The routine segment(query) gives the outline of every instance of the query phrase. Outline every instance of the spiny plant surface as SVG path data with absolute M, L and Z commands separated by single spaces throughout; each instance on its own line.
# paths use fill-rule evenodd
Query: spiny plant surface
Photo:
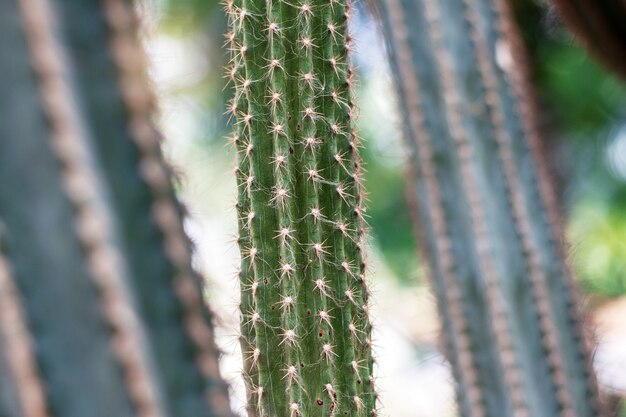
M 353 71 L 349 63 L 350 37 L 348 31 L 349 3 L 344 0 L 231 0 L 225 5 L 231 27 L 226 41 L 233 53 L 227 75 L 236 87 L 230 110 L 236 120 L 236 130 L 232 138 L 237 154 L 236 174 L 238 191 L 239 241 L 241 252 L 241 337 L 250 414 L 260 416 L 354 416 L 376 414 L 372 372 L 373 368 L 363 254 L 364 228 L 360 164 L 357 149 L 358 140 L 352 129 L 354 106 L 352 97 Z
M 444 351 L 451 362 L 457 384 L 460 415 L 476 417 L 593 417 L 601 414 L 589 348 L 578 308 L 576 291 L 561 245 L 560 217 L 546 175 L 529 90 L 520 41 L 508 0 L 385 0 L 378 3 L 397 85 L 410 157 L 410 190 L 419 210 L 414 213 L 437 299 L 444 332 Z

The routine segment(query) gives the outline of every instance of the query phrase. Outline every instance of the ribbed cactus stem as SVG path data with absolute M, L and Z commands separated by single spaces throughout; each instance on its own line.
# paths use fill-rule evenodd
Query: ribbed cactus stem
M 408 146 L 411 153 L 411 187 L 420 211 L 415 216 L 430 268 L 444 328 L 446 353 L 452 362 L 457 381 L 461 415 L 470 416 L 597 416 L 600 412 L 590 358 L 575 305 L 576 296 L 560 243 L 559 220 L 547 182 L 545 169 L 538 155 L 537 129 L 527 93 L 526 72 L 520 53 L 520 42 L 508 4 L 503 0 L 386 0 L 379 4 L 403 111 Z
M 5 295 L 16 305 L 19 299 L 24 318 L 22 333 L 28 333 L 34 359 L 12 369 L 8 378 L 15 380 L 19 396 L 27 395 L 37 381 L 42 387 L 41 403 L 23 404 L 21 411 L 9 416 L 40 417 L 44 415 L 146 417 L 230 415 L 226 386 L 220 377 L 209 312 L 201 297 L 200 279 L 191 267 L 191 249 L 182 227 L 182 212 L 170 184 L 171 176 L 161 157 L 158 134 L 151 122 L 154 102 L 147 83 L 142 49 L 137 38 L 137 19 L 126 1 L 4 0 L 0 1 L 0 66 L 5 76 L 0 84 L 0 173 L 4 179 L 0 191 L 0 220 L 2 224 L 2 244 L 12 266 L 10 274 L 3 273 L 3 286 L 12 285 L 14 294 Z M 8 338 L 3 345 L 10 347 L 21 339 Z M 21 383 L 27 370 L 31 376 L 28 384 Z M 8 179 L 18 175 L 20 184 Z
M 349 61 L 348 6 L 346 1 L 282 1 L 234 0 L 226 4 L 231 31 L 227 36 L 233 59 L 227 73 L 236 86 L 231 108 L 237 123 L 234 141 L 237 152 L 239 235 L 242 259 L 240 275 L 241 282 L 242 346 L 250 409 L 257 415 L 289 416 L 366 415 L 376 413 L 366 286 L 364 282 L 362 196 L 357 140 L 352 128 L 353 105 L 351 97 L 352 71 Z
M 32 51 L 34 64 L 40 80 L 40 89 L 44 110 L 51 126 L 51 147 L 62 168 L 61 185 L 75 211 L 75 226 L 82 249 L 86 252 L 87 264 L 101 298 L 103 312 L 106 322 L 112 329 L 112 347 L 123 370 L 127 389 L 134 404 L 141 412 L 141 417 L 162 416 L 149 366 L 141 352 L 145 350 L 145 335 L 138 331 L 140 327 L 123 279 L 126 274 L 123 264 L 119 260 L 122 256 L 114 245 L 111 225 L 113 220 L 108 213 L 103 200 L 105 192 L 85 143 L 76 105 L 72 101 L 72 94 L 64 76 L 69 72 L 64 63 L 59 43 L 54 42 L 51 11 L 45 1 L 38 0 L 21 4 L 29 45 Z

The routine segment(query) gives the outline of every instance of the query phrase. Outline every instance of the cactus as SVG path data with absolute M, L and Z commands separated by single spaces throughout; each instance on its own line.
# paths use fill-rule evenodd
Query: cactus
M 150 121 L 154 101 L 149 93 L 133 10 L 125 0 L 0 0 L 0 182 L 0 366 L 3 371 L 0 375 L 0 414 L 10 417 L 83 416 L 190 417 L 231 415 L 225 383 L 219 377 L 210 313 L 202 301 L 199 276 L 191 269 L 190 246 L 182 227 L 182 212 L 170 184 L 170 172 L 164 165 L 159 149 L 159 135 Z
M 410 160 L 409 187 L 417 208 L 414 219 L 432 278 L 432 287 L 436 295 L 444 334 L 443 348 L 452 365 L 457 387 L 460 412 L 463 416 L 592 417 L 601 413 L 586 337 L 576 305 L 577 294 L 564 254 L 560 225 L 542 157 L 519 36 L 507 0 L 386 0 L 377 2 L 395 76 Z
M 227 74 L 235 87 L 230 109 L 236 121 L 233 141 L 237 155 L 236 177 L 238 190 L 239 242 L 241 253 L 241 340 L 250 416 L 354 416 L 376 414 L 372 372 L 373 368 L 363 254 L 364 229 L 358 140 L 352 129 L 354 106 L 351 94 L 353 72 L 349 62 L 350 38 L 347 25 L 350 10 L 347 0 L 229 0 L 226 5 L 230 28 L 226 41 L 233 54 Z
M 626 20 L 626 6 L 622 0 L 552 0 L 554 4 L 566 23 L 578 37 L 585 47 L 597 58 L 622 77 L 626 79 L 626 30 L 623 25 Z

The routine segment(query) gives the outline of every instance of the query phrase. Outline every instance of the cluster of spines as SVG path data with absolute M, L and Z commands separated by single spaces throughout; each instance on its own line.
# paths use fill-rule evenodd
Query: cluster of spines
M 257 415 L 363 415 L 376 413 L 366 286 L 364 282 L 362 196 L 356 137 L 351 128 L 354 109 L 350 90 L 353 72 L 349 63 L 348 6 L 345 1 L 268 1 L 233 0 L 226 3 L 231 31 L 226 38 L 233 55 L 227 74 L 236 87 L 230 109 L 236 120 L 236 131 L 233 137 L 238 156 L 236 172 L 238 189 L 239 241 L 242 257 L 240 276 L 241 281 L 242 345 L 250 411 Z
M 572 383 L 568 379 L 559 344 L 570 337 L 576 344 L 582 340 L 578 333 L 579 319 L 574 313 L 570 277 L 551 227 L 558 226 L 546 187 L 544 168 L 533 153 L 533 163 L 537 164 L 539 171 L 531 182 L 524 184 L 516 165 L 521 157 L 515 154 L 521 146 L 533 152 L 536 147 L 536 133 L 529 126 L 533 124 L 527 97 L 518 90 L 524 85 L 518 72 L 495 54 L 515 47 L 511 32 L 512 19 L 506 2 L 463 0 L 450 14 L 462 12 L 469 31 L 469 43 L 476 65 L 475 71 L 484 95 L 483 110 L 490 127 L 503 176 L 506 205 L 510 207 L 513 225 L 525 266 L 534 305 L 531 310 L 536 314 L 545 356 L 555 391 L 555 400 L 561 416 L 586 415 L 585 406 L 575 405 L 572 396 Z M 445 201 L 441 199 L 441 187 L 433 165 L 432 136 L 420 102 L 420 74 L 413 62 L 411 47 L 401 1 L 387 0 L 385 7 L 389 22 L 387 28 L 391 36 L 399 82 L 408 91 L 401 93 L 408 106 L 406 113 L 409 135 L 416 140 L 419 161 L 417 165 L 424 183 L 419 185 L 425 192 L 428 200 L 422 214 L 432 218 L 435 242 L 429 254 L 435 270 L 443 282 L 436 283 L 440 297 L 439 302 L 445 326 L 453 331 L 447 334 L 447 347 L 461 387 L 460 397 L 465 401 L 464 414 L 480 416 L 494 412 L 485 400 L 484 376 L 473 359 L 476 346 L 471 345 L 471 329 L 461 314 L 471 300 L 459 288 L 452 274 L 455 254 L 451 250 L 447 221 L 438 214 L 444 212 Z M 532 382 L 524 379 L 520 356 L 519 336 L 514 333 L 518 327 L 504 301 L 506 296 L 489 256 L 490 249 L 486 213 L 477 191 L 472 144 L 466 136 L 461 104 L 468 98 L 458 94 L 457 88 L 464 81 L 449 70 L 455 59 L 444 40 L 443 24 L 436 2 L 424 0 L 417 2 L 423 10 L 432 51 L 434 72 L 439 76 L 449 131 L 460 168 L 459 184 L 465 191 L 472 226 L 471 231 L 478 260 L 478 272 L 483 283 L 492 331 L 506 388 L 503 392 L 513 415 L 525 416 L 533 413 L 526 390 Z M 583 376 L 589 383 L 584 401 L 591 400 L 590 413 L 599 412 L 592 373 L 587 370 Z M 546 256 L 559 270 L 558 285 L 563 286 L 565 294 L 555 294 L 545 263 Z M 492 31 L 504 41 L 494 46 L 503 50 L 491 51 L 482 30 Z M 589 357 L 582 348 L 574 357 L 579 370 L 588 367 Z M 547 239 L 553 251 L 548 255 L 541 253 L 545 243 L 536 239 Z M 530 212 L 538 205 L 544 218 L 532 219 Z M 537 238 L 537 224 L 547 225 L 545 236 Z M 567 321 L 566 329 L 556 329 L 556 324 L 564 315 Z M 512 108 L 511 113 L 522 121 L 510 121 L 507 106 Z M 526 142 L 516 146 L 513 142 L 524 134 Z M 565 300 L 565 310 L 555 298 Z M 559 332 L 572 334 L 563 338 Z M 480 16 L 486 12 L 491 16 Z

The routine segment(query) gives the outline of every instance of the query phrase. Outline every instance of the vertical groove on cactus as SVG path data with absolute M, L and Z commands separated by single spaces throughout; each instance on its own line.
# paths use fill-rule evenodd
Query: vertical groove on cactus
M 226 385 L 219 376 L 218 352 L 213 339 L 210 312 L 202 301 L 200 279 L 191 267 L 191 249 L 182 227 L 183 212 L 170 184 L 171 174 L 160 155 L 159 136 L 151 121 L 154 100 L 148 88 L 143 52 L 137 38 L 137 22 L 131 6 L 123 0 L 36 0 L 1 0 L 3 12 L 0 16 L 0 65 L 6 81 L 0 84 L 0 177 L 8 179 L 19 173 L 21 184 L 5 181 L 0 189 L 0 217 L 6 229 L 6 242 L 10 246 L 16 287 L 21 296 L 51 414 L 71 417 L 92 416 L 231 416 Z
M 0 355 L 4 357 L 0 361 L 7 362 L 7 372 L 0 377 L 5 381 L 11 381 L 14 385 L 17 407 L 10 412 L 0 405 L 0 411 L 8 413 L 5 417 L 49 417 L 43 383 L 40 377 L 35 358 L 32 341 L 30 337 L 20 298 L 15 287 L 8 260 L 4 252 L 0 234 Z
M 61 48 L 55 41 L 55 24 L 46 0 L 22 1 L 20 5 L 25 27 L 27 40 L 38 77 L 39 87 L 45 113 L 51 128 L 51 147 L 61 167 L 61 183 L 75 211 L 75 229 L 87 259 L 87 265 L 98 288 L 105 318 L 112 329 L 112 345 L 123 371 L 128 390 L 139 417 L 161 417 L 161 413 L 151 372 L 142 354 L 146 349 L 138 321 L 124 283 L 126 273 L 121 262 L 121 255 L 116 249 L 111 231 L 113 220 L 109 215 L 102 197 L 104 191 L 85 147 L 84 136 L 70 88 L 65 81 L 68 75 Z
M 430 264 L 446 339 L 446 349 L 456 375 L 462 416 L 596 416 L 601 414 L 589 354 L 579 327 L 582 321 L 575 310 L 575 290 L 558 237 L 559 220 L 546 179 L 545 167 L 538 157 L 538 137 L 527 91 L 527 73 L 520 58 L 520 43 L 507 3 L 499 0 L 385 0 L 380 8 L 404 112 L 413 173 L 412 189 L 417 195 L 421 239 Z M 416 23 L 409 27 L 406 18 L 411 15 Z
M 257 415 L 296 416 L 364 415 L 376 413 L 366 286 L 364 280 L 362 198 L 356 135 L 352 131 L 353 104 L 350 90 L 353 72 L 349 63 L 348 4 L 341 0 L 326 2 L 312 0 L 280 1 L 233 0 L 226 3 L 231 31 L 226 37 L 233 56 L 227 73 L 236 90 L 229 109 L 237 121 L 233 140 L 237 153 L 239 240 L 241 251 L 241 338 L 250 409 Z

